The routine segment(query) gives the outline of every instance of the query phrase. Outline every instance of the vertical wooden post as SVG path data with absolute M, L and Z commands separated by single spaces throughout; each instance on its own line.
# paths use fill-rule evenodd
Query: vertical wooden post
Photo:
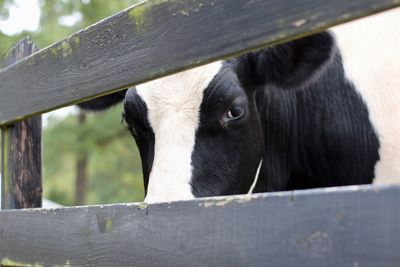
M 41 137 L 42 123 L 40 115 L 16 123 L 12 125 L 1 128 L 1 175 L 2 179 L 1 196 L 1 209 L 12 209 L 41 207 L 42 197 L 41 158 Z M 29 38 L 25 38 L 12 47 L 6 59 L 6 66 L 13 64 L 30 55 L 38 50 L 35 44 Z M 19 90 L 18 87 L 13 90 Z

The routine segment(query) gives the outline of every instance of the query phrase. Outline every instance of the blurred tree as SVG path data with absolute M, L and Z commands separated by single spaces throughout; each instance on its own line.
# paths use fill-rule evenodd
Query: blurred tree
M 83 155 L 88 154 L 86 167 L 88 176 L 87 191 L 85 204 L 106 203 L 113 203 L 127 201 L 143 201 L 143 187 L 140 157 L 135 144 L 129 133 L 121 122 L 121 114 L 122 106 L 120 105 L 106 112 L 94 114 L 86 114 L 86 122 L 79 127 L 79 121 L 76 114 L 71 114 L 63 118 L 57 116 L 49 118 L 47 126 L 44 130 L 44 169 L 45 195 L 66 205 L 74 205 L 76 201 L 73 188 L 75 181 L 77 159 L 81 159 Z
M 43 168 L 44 184 L 44 195 L 49 198 L 64 205 L 106 203 L 110 203 L 130 201 L 142 201 L 144 195 L 140 157 L 133 140 L 130 136 L 124 125 L 120 123 L 122 107 L 119 105 L 109 111 L 96 114 L 86 114 L 85 119 L 79 118 L 79 112 L 73 112 L 64 117 L 56 116 L 50 116 L 43 133 L 44 137 L 43 154 L 44 164 Z M 10 36 L 0 32 L 0 51 L 5 51 L 14 43 L 26 35 L 30 35 L 36 44 L 40 47 L 45 47 L 83 28 L 138 2 L 138 0 L 121 0 L 117 1 L 99 0 L 85 0 L 63 1 L 38 0 L 41 12 L 39 28 L 34 32 L 23 32 Z M 14 4 L 14 0 L 0 0 L 0 22 L 8 18 L 10 6 Z M 78 176 L 82 180 L 77 180 Z
M 76 205 L 81 205 L 85 204 L 86 193 L 87 189 L 87 171 L 88 155 L 88 151 L 81 151 L 81 153 L 77 153 L 76 162 L 76 167 L 75 190 L 75 201 L 74 201 Z M 80 110 L 78 116 L 78 129 L 85 126 L 84 125 L 86 122 L 86 114 L 84 110 Z M 84 136 L 77 136 L 77 142 L 79 142 L 86 137 Z M 80 134 L 84 134 L 81 131 L 80 130 Z

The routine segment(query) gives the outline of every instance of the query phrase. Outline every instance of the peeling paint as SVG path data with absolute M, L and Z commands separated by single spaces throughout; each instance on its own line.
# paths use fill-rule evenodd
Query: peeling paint
M 216 202 L 215 205 L 216 206 L 224 206 L 229 203 L 232 202 L 228 199 L 224 199 L 226 200 Z
M 213 206 L 214 206 L 214 202 L 204 202 L 203 205 L 206 209 L 207 208 Z
M 235 202 L 238 203 L 243 203 L 248 202 L 257 198 L 257 196 L 253 195 L 242 195 L 244 196 L 239 196 L 241 197 L 237 198 Z
M 111 231 L 113 223 L 112 219 L 111 218 L 107 218 L 106 221 L 105 227 L 107 232 Z
M 189 6 L 185 9 L 183 9 L 179 10 L 174 13 L 173 12 L 173 16 L 179 15 L 186 16 L 190 16 L 191 14 L 199 12 L 203 7 L 205 5 L 202 3 L 200 3 L 196 6 Z M 209 4 L 212 6 L 213 6 L 213 3 Z
M 137 207 L 141 210 L 147 209 L 148 205 L 148 204 L 144 202 L 141 202 L 137 204 Z
M 58 53 L 56 48 L 54 47 L 50 47 L 49 50 L 51 55 L 56 57 Z
M 3 267 L 22 267 L 39 267 L 44 265 L 37 263 L 32 264 L 28 264 L 16 261 L 13 260 L 6 257 L 4 259 L 3 257 L 0 263 L 0 266 Z
M 200 208 L 201 207 L 205 207 L 206 208 L 214 206 L 219 207 L 223 207 L 231 203 L 243 203 L 248 202 L 256 198 L 257 197 L 255 197 L 251 195 L 239 195 L 241 196 L 228 197 L 217 199 L 208 200 L 203 203 L 199 203 Z
M 178 14 L 185 16 L 189 16 L 189 12 L 186 10 L 181 10 L 176 12 L 172 15 L 174 16 Z
M 154 17 L 149 15 L 149 11 L 162 4 L 169 3 L 172 7 L 172 4 L 179 4 L 180 1 L 156 0 L 151 0 L 140 3 L 128 11 L 128 16 L 130 20 L 134 21 L 137 32 L 141 33 L 145 31 L 148 27 L 152 25 L 152 21 Z M 199 12 L 202 7 L 203 7 L 204 3 L 199 3 L 197 6 L 179 10 L 178 6 L 175 7 L 176 12 L 171 15 L 173 16 L 180 15 L 184 16 L 188 16 L 192 13 Z
M 128 16 L 135 24 L 136 30 L 138 33 L 142 33 L 152 24 L 151 22 L 153 18 L 152 17 L 148 15 L 149 11 L 155 6 L 168 2 L 167 0 L 151 0 L 153 1 L 149 1 L 143 2 L 135 6 L 130 10 L 128 12 Z
M 111 231 L 113 226 L 113 222 L 112 218 L 106 216 L 101 214 L 97 214 L 96 216 L 98 229 L 99 229 L 102 234 L 103 232 L 103 234 Z
M 61 45 L 63 57 L 65 57 L 69 56 L 72 52 L 72 51 L 71 47 L 68 41 L 65 40 L 61 42 Z
M 296 21 L 292 24 L 296 27 L 299 27 L 305 24 L 306 22 L 306 20 L 305 19 L 301 19 L 301 20 Z
M 129 11 L 128 15 L 130 19 L 134 21 L 135 25 L 138 30 L 144 25 L 145 15 L 146 9 L 147 11 L 146 5 L 142 4 L 142 5 L 135 6 L 134 8 Z
M 45 265 L 42 263 L 34 262 L 36 263 L 24 263 L 10 259 L 6 257 L 1 259 L 0 264 L 1 267 L 36 267 L 49 266 L 51 265 Z M 59 267 L 64 266 L 62 267 L 72 266 L 70 260 L 68 260 L 63 264 L 56 264 L 50 266 L 54 267 Z
M 71 38 L 72 44 L 73 42 L 76 46 L 80 46 L 80 37 L 79 35 L 75 35 L 71 37 Z

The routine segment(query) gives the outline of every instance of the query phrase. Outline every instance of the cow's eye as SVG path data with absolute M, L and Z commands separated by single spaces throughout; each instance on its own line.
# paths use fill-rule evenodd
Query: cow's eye
M 235 105 L 230 108 L 226 114 L 226 117 L 231 120 L 232 119 L 236 119 L 241 117 L 244 113 L 244 109 L 243 107 L 239 105 Z

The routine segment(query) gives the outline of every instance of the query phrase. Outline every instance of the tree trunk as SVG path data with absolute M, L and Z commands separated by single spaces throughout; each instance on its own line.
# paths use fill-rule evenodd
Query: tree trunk
M 87 181 L 87 166 L 88 156 L 86 152 L 84 152 L 78 155 L 77 156 L 76 169 L 75 192 L 75 204 L 78 205 L 83 205 L 85 204 L 85 200 Z M 80 110 L 79 112 L 78 119 L 78 127 L 80 127 L 85 123 L 86 119 L 86 115 L 84 111 Z M 78 135 L 78 143 L 81 139 L 82 141 L 82 136 Z

